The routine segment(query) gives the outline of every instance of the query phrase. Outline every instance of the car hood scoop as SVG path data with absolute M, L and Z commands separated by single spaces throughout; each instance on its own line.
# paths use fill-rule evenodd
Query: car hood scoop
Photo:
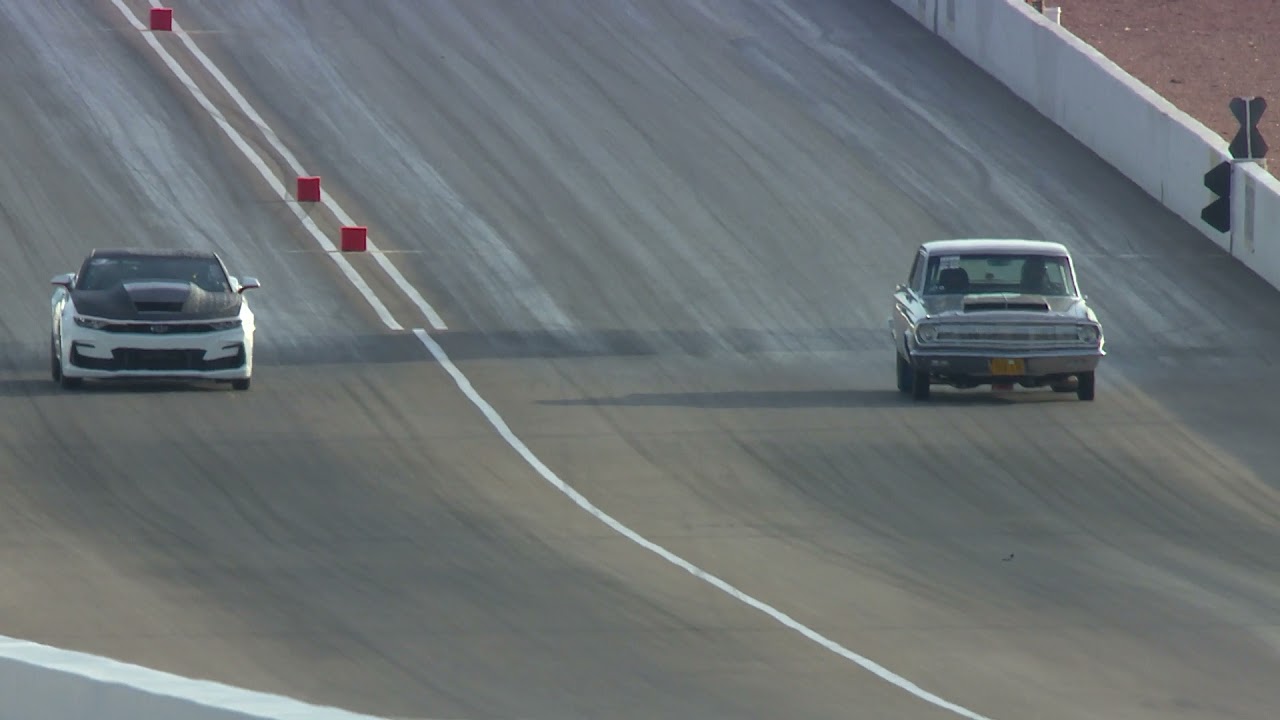
M 968 313 L 990 311 L 1021 311 L 1047 313 L 1051 310 L 1050 306 L 1045 297 L 1028 295 L 1003 295 L 994 295 L 965 296 L 961 304 L 962 311 Z
M 143 283 L 126 283 L 121 285 L 138 312 L 182 312 L 196 287 L 188 283 L 166 282 L 147 282 Z
M 107 319 L 130 320 L 165 320 L 208 319 L 238 315 L 242 299 L 238 294 L 227 292 L 209 292 L 192 283 L 177 281 L 135 281 L 126 282 L 106 290 L 77 290 L 72 292 L 72 300 L 79 314 Z
M 1067 296 L 1049 296 L 1012 293 L 983 293 L 967 295 L 938 295 L 928 296 L 924 299 L 926 311 L 930 316 L 961 315 L 979 315 L 985 313 L 1009 313 L 1075 317 L 1084 317 L 1084 306 L 1080 298 Z

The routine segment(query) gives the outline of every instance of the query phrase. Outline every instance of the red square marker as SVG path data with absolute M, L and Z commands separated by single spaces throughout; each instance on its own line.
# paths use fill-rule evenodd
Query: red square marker
M 297 178 L 297 189 L 296 194 L 298 202 L 319 202 L 321 199 L 321 178 L 317 176 L 301 176 Z
M 341 230 L 340 247 L 342 252 L 365 252 L 367 245 L 367 228 L 363 226 L 343 226 Z
M 154 31 L 171 31 L 173 10 L 170 8 L 161 7 L 159 8 L 151 8 L 150 13 L 150 29 Z

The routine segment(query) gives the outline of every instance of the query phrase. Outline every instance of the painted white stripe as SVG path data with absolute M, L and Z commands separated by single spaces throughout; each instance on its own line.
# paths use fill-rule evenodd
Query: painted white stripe
M 172 24 L 173 31 L 201 65 L 233 100 L 237 106 L 259 129 L 269 144 L 285 161 L 297 176 L 311 175 L 255 109 L 221 71 L 196 44 L 189 33 L 183 31 L 179 22 L 175 19 Z M 367 249 L 392 281 L 423 314 L 434 330 L 446 330 L 447 326 L 435 309 L 407 279 L 385 254 L 379 251 L 372 238 L 376 234 L 375 229 L 370 228 Z M 326 192 L 322 192 L 321 201 L 343 225 L 357 225 L 354 219 Z M 152 7 L 163 7 L 161 0 L 150 0 Z
M 746 605 L 761 612 L 811 641 L 920 699 L 969 720 L 992 720 L 932 693 L 870 659 L 851 650 L 768 604 L 756 598 L 644 537 L 599 508 L 561 478 L 538 458 L 511 429 L 502 417 L 475 389 L 467 378 L 426 330 L 414 327 L 414 334 L 460 389 L 510 447 L 546 481 L 585 511 L 625 538 Z M 262 130 L 271 144 L 300 176 L 306 174 L 292 154 L 242 96 L 179 27 L 175 20 L 174 30 L 207 70 L 236 101 L 240 107 Z M 170 68 L 278 191 L 284 194 L 282 185 L 266 171 L 265 165 L 229 125 L 182 69 L 148 32 L 143 34 Z M 410 283 L 391 267 L 388 273 L 429 319 L 438 316 Z M 343 223 L 352 224 L 350 218 L 335 202 L 327 201 L 327 205 Z M 111 0 L 138 29 L 146 29 L 122 4 L 123 0 Z M 353 268 L 348 278 L 368 290 Z M 295 205 L 291 205 L 303 223 L 311 222 Z M 319 238 L 329 251 L 333 246 L 320 234 Z M 431 322 L 435 329 L 445 329 L 443 322 Z M 115 663 L 104 658 L 82 656 L 101 662 Z M 368 296 L 381 307 L 370 289 Z M 152 6 L 160 6 L 159 0 L 151 0 Z M 53 662 L 63 656 L 55 654 Z M 375 257 L 385 259 L 380 252 Z
M 510 428 L 502 417 L 475 389 L 465 375 L 451 360 L 440 345 L 423 329 L 415 328 L 413 332 L 454 381 L 461 391 L 478 409 L 499 434 L 542 478 L 584 510 L 624 537 L 737 600 L 761 612 L 828 650 L 856 664 L 880 678 L 934 705 L 971 720 L 991 720 L 986 717 L 925 690 L 914 683 L 814 630 L 774 607 L 756 598 L 644 537 L 602 510 L 562 479 L 538 458 Z
M 261 156 L 256 153 L 239 132 L 229 124 L 225 117 L 141 21 L 135 17 L 122 0 L 111 0 L 117 9 L 129 20 L 136 29 L 144 31 L 141 35 L 157 53 L 161 59 L 250 162 L 273 190 L 281 197 L 312 236 L 335 262 L 344 275 L 362 295 L 389 329 L 396 330 L 404 329 L 346 258 L 338 252 L 336 247 L 291 198 L 282 182 L 274 176 Z
M 103 657 L 48 646 L 28 641 L 0 636 L 0 662 L 7 660 L 52 670 L 76 678 L 84 678 L 103 685 L 124 686 L 137 691 L 136 718 L 156 717 L 147 711 L 148 695 L 174 699 L 192 704 L 193 716 L 206 717 L 208 713 L 196 713 L 196 707 L 213 708 L 248 718 L 306 718 L 310 720 L 382 720 L 375 717 L 327 706 L 312 705 L 284 696 L 247 690 L 215 682 L 188 678 Z M 130 713 L 119 706 L 124 697 L 118 690 L 111 694 L 109 707 L 92 709 L 110 717 L 127 717 Z M 86 691 L 82 685 L 73 684 L 62 688 L 61 697 L 82 697 L 85 707 L 102 699 Z M 33 692 L 57 692 L 58 682 L 53 681 L 39 685 Z

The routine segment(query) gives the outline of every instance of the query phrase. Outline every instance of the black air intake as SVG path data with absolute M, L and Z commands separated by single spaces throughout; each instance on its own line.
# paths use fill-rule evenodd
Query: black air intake
M 134 303 L 135 307 L 138 312 L 182 312 L 184 302 L 138 301 Z
M 992 311 L 1009 310 L 1039 312 L 1049 312 L 1049 305 L 1044 302 L 1030 302 L 1026 301 L 1014 302 L 984 300 L 964 304 L 965 313 L 971 312 Z

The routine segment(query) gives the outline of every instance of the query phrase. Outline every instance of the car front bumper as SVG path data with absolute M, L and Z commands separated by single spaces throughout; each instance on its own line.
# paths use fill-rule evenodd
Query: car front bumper
M 215 380 L 248 379 L 252 373 L 253 349 L 252 332 L 246 332 L 244 327 L 212 332 L 151 334 L 128 332 L 109 332 L 67 323 L 62 328 L 61 358 L 63 375 L 77 378 L 199 378 Z
M 1021 351 L 1016 349 L 1000 350 L 985 349 L 976 351 L 948 349 L 915 350 L 912 354 L 913 365 L 920 370 L 926 370 L 934 377 L 1002 383 L 1014 383 L 1037 382 L 1068 377 L 1079 373 L 1095 371 L 1105 354 L 1100 348 Z

